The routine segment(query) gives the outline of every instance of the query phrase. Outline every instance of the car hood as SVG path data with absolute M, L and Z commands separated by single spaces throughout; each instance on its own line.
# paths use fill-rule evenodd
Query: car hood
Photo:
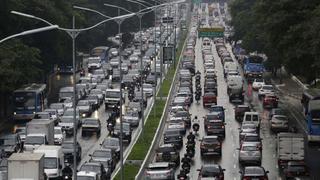
M 6 152 L 13 152 L 15 148 L 15 146 L 13 145 L 9 145 L 7 146 L 0 146 L 0 149 L 5 151 Z

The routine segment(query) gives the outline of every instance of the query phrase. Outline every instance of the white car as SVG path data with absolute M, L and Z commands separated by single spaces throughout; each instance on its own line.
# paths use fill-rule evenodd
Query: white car
M 259 90 L 261 87 L 265 85 L 265 83 L 264 79 L 254 79 L 253 84 L 252 82 L 252 86 L 253 90 Z
M 64 137 L 63 130 L 62 132 L 62 127 L 58 126 L 57 126 L 55 127 L 54 128 L 54 144 L 57 145 L 61 145 L 63 141 Z
M 150 97 L 153 96 L 153 92 L 154 86 L 153 88 L 152 84 L 150 84 L 144 83 L 143 85 L 143 89 L 144 93 L 148 96 L 146 97 Z
M 273 94 L 275 93 L 274 89 L 272 85 L 261 85 L 263 86 L 259 89 L 258 93 L 258 97 L 260 98 L 263 97 L 267 94 Z

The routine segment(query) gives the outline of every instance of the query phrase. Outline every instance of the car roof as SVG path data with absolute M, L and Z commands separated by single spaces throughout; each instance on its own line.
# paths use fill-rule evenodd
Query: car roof
M 154 162 L 156 163 L 152 163 L 148 165 L 149 168 L 158 167 L 169 167 L 169 163 L 167 162 Z
M 263 167 L 255 166 L 248 166 L 244 168 L 244 174 L 247 175 L 264 175 L 265 172 Z

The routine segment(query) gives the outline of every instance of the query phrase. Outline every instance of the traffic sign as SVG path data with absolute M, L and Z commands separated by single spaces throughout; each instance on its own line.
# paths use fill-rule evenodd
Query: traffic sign
M 168 64 L 172 62 L 173 60 L 174 51 L 174 47 L 172 46 L 164 46 L 163 49 L 163 64 Z
M 210 28 L 199 28 L 198 31 L 198 36 L 201 37 L 208 37 L 212 38 L 219 37 L 224 37 L 224 28 L 222 27 L 212 27 Z

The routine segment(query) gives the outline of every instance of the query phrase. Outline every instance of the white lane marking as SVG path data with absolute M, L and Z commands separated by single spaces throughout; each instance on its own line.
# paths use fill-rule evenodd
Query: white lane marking
M 235 163 L 233 167 L 234 167 L 235 170 L 236 168 L 236 164 Z
M 234 177 L 234 180 L 236 180 L 236 177 Z
M 237 154 L 233 153 L 233 157 L 236 157 L 236 155 Z
M 276 154 L 273 154 L 273 158 L 277 157 L 276 156 Z

